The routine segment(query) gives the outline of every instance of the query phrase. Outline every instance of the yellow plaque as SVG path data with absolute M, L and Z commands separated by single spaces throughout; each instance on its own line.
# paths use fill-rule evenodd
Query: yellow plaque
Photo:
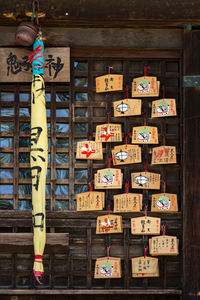
M 97 173 L 95 177 L 95 189 L 104 188 L 102 189 L 117 188 L 122 188 L 122 184 L 123 174 L 121 173 L 121 169 L 107 168 L 106 169 L 102 169 L 97 171 Z
M 148 257 L 146 256 L 145 258 L 143 257 L 132 258 L 132 276 L 133 278 L 144 277 L 159 277 L 159 272 L 158 259 L 156 258 Z
M 127 193 L 123 193 L 125 194 L 114 195 L 114 212 L 137 212 L 141 211 L 142 207 L 142 203 L 143 195 L 141 194 Z
M 113 165 L 121 165 L 128 164 L 139 163 L 142 161 L 141 158 L 141 147 L 127 147 L 127 145 L 122 145 L 121 148 L 117 147 L 117 150 L 115 147 L 112 151 Z M 132 146 L 134 146 L 133 144 Z
M 96 232 L 96 234 L 100 234 L 117 233 L 121 233 L 123 232 L 122 223 L 122 216 L 114 215 L 103 215 L 105 216 L 101 216 L 97 217 Z
M 104 124 L 96 126 L 96 134 L 95 141 L 98 142 L 118 142 L 122 141 L 122 131 L 121 124 L 114 124 L 108 123 L 110 124 Z
M 132 136 L 132 143 L 135 144 L 158 144 L 158 131 L 157 127 L 147 126 L 140 126 L 138 127 L 133 127 Z
M 113 102 L 114 117 L 119 117 L 130 116 L 141 115 L 142 100 L 138 99 L 124 99 L 122 100 L 121 100 Z
M 140 217 L 134 218 L 131 219 L 131 233 L 134 235 L 159 235 L 160 233 L 160 220 L 162 219 L 158 218 L 145 216 L 144 217 Z
M 121 278 L 121 260 L 120 258 L 112 257 L 104 257 L 102 258 L 97 258 L 95 264 L 95 268 L 94 277 L 95 279 L 110 278 Z
M 144 77 L 134 78 L 132 84 L 132 97 L 155 97 L 159 96 L 159 89 L 160 83 L 158 82 L 156 77 L 153 77 L 148 76 Z
M 89 191 L 84 193 L 78 194 L 76 195 L 77 207 L 77 211 L 88 211 L 103 210 L 105 201 L 105 194 L 106 193 L 102 192 Z
M 103 153 L 102 144 L 101 142 L 89 141 L 85 141 L 81 142 L 78 142 L 77 145 L 76 159 L 80 159 L 95 160 L 102 160 L 103 158 Z
M 152 149 L 152 165 L 161 164 L 175 164 L 176 162 L 176 147 L 172 146 L 159 146 L 161 147 L 156 147 Z
M 149 252 L 152 256 L 165 255 L 178 255 L 178 240 L 176 236 L 172 236 L 162 235 L 163 236 L 153 237 L 150 239 L 149 240 Z
M 154 118 L 159 117 L 163 117 L 176 116 L 177 115 L 176 108 L 176 103 L 175 99 L 168 99 L 164 98 L 159 100 L 153 101 L 152 102 L 152 112 L 151 117 Z
M 108 74 L 96 78 L 96 93 L 110 92 L 117 91 L 122 91 L 123 89 L 123 75 L 112 74 Z
M 139 189 L 160 189 L 160 174 L 147 172 L 136 172 L 138 173 L 133 173 L 131 174 L 132 188 Z
M 169 213 L 173 213 L 178 212 L 177 196 L 176 194 L 162 193 L 160 194 L 152 194 L 151 209 L 152 212 Z

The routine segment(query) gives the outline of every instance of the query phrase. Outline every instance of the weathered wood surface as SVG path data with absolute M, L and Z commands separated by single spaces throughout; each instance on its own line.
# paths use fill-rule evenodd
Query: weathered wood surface
M 28 58 L 31 54 L 33 52 L 24 48 L 0 48 L 1 65 L 0 72 L 0 82 L 32 82 L 32 69 L 30 63 L 28 62 Z M 55 48 L 45 48 L 44 55 L 45 65 L 44 72 L 45 82 L 70 82 L 70 49 L 67 47 L 57 47 Z
M 200 289 L 200 270 L 197 263 L 200 259 L 200 253 L 199 249 L 200 243 L 200 232 L 199 228 L 200 212 L 200 203 L 199 199 L 200 191 L 200 184 L 199 186 L 200 176 L 199 170 L 200 160 L 199 151 L 200 145 L 198 135 L 199 137 L 200 120 L 199 105 L 200 91 L 200 87 L 184 87 L 184 108 L 183 112 L 184 118 L 184 133 L 183 131 L 184 145 L 183 167 L 184 173 L 184 191 L 183 214 L 183 269 L 184 279 L 183 283 L 184 291 L 184 299 L 197 299 L 197 294 Z M 184 36 L 184 75 L 200 75 L 200 59 L 198 55 L 200 48 L 200 31 L 192 32 L 194 31 L 185 31 Z

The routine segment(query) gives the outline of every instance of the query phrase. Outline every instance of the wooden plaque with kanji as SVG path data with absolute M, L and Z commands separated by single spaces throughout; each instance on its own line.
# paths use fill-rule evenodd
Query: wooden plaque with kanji
M 100 188 L 107 189 L 118 188 L 122 188 L 123 173 L 122 175 L 121 170 L 122 169 L 107 168 L 106 169 L 102 169 L 97 171 L 97 174 L 95 174 L 95 179 L 94 181 L 95 185 L 95 189 L 102 189 Z
M 113 102 L 114 117 L 119 117 L 130 116 L 141 115 L 142 100 L 138 99 L 124 99 L 122 100 L 121 100 Z
M 135 144 L 158 144 L 158 131 L 157 127 L 147 126 L 140 126 L 138 127 L 133 127 L 132 134 L 132 143 Z
M 127 193 L 123 193 L 125 194 L 114 195 L 114 212 L 137 212 L 141 211 L 142 207 L 142 203 L 143 195 L 141 194 Z
M 159 90 L 160 84 L 159 80 L 158 82 L 156 77 L 145 76 L 145 77 L 134 78 L 132 84 L 132 97 L 155 97 L 159 96 Z
M 173 213 L 178 212 L 177 194 L 161 193 L 159 194 L 152 194 L 151 209 L 152 212 L 169 213 Z
M 77 211 L 88 211 L 103 210 L 105 202 L 105 192 L 101 192 L 90 191 L 83 193 L 81 193 L 76 195 L 77 207 Z
M 141 161 L 141 147 L 137 145 L 138 146 L 132 145 L 121 145 L 121 147 L 118 146 L 113 149 L 112 151 L 113 165 L 122 165 L 127 164 L 140 163 Z
M 152 101 L 152 110 L 151 117 L 154 118 L 159 117 L 163 117 L 176 116 L 177 115 L 176 108 L 176 103 L 175 99 L 169 99 L 163 98 L 165 99 L 155 100 L 157 101 Z
M 105 216 L 101 216 L 97 217 L 96 232 L 96 234 L 102 234 L 117 233 L 121 233 L 123 232 L 122 223 L 122 216 L 114 215 L 103 215 Z
M 132 173 L 131 176 L 132 188 L 139 189 L 160 189 L 160 174 L 148 172 L 139 172 L 135 173 Z
M 108 74 L 96 78 L 96 93 L 110 92 L 117 91 L 122 91 L 123 89 L 123 75 L 117 74 Z
M 158 259 L 156 258 L 149 257 L 145 256 L 147 257 L 142 257 L 132 258 L 132 277 L 138 278 L 139 277 L 159 277 L 159 272 Z
M 114 124 L 110 123 L 108 124 L 103 124 L 96 126 L 96 132 L 95 141 L 98 142 L 121 142 L 122 140 L 122 129 L 121 124 Z
M 134 218 L 131 219 L 131 233 L 135 235 L 159 235 L 160 233 L 160 220 L 162 219 L 158 218 L 145 216 L 144 217 L 140 217 Z
M 120 258 L 112 257 L 103 257 L 101 258 L 97 258 L 95 264 L 95 268 L 94 277 L 95 279 L 110 278 L 121 278 L 121 260 Z
M 152 150 L 152 165 L 161 164 L 175 164 L 176 162 L 176 147 L 172 146 L 161 146 L 159 147 L 154 147 Z
M 172 236 L 162 235 L 163 236 L 153 237 L 150 239 L 149 240 L 149 252 L 152 256 L 165 255 L 178 255 L 178 240 L 176 236 Z
M 77 143 L 76 159 L 80 159 L 95 160 L 102 160 L 103 158 L 103 153 L 102 144 L 101 142 L 89 141 L 82 141 Z

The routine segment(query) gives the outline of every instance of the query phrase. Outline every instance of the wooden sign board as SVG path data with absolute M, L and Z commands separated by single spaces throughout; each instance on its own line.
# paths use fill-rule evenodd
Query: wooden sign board
M 151 210 L 152 212 L 169 213 L 173 213 L 178 212 L 177 194 L 162 193 L 160 194 L 152 194 Z
M 138 173 L 133 173 L 131 174 L 132 188 L 139 189 L 160 189 L 160 174 L 147 172 L 136 172 Z
M 97 258 L 95 264 L 95 268 L 94 277 L 95 279 L 106 278 L 121 278 L 121 260 L 120 258 L 112 257 L 104 257 L 102 258 Z
M 157 127 L 147 126 L 140 126 L 138 127 L 133 127 L 132 134 L 132 143 L 135 144 L 158 144 L 158 131 Z
M 117 233 L 121 233 L 123 232 L 122 223 L 122 216 L 114 215 L 106 215 L 102 216 L 98 216 L 97 219 L 96 230 L 96 234 L 100 234 Z
M 1 65 L 0 72 L 0 82 L 32 82 L 32 68 L 28 58 L 33 52 L 24 48 L 0 48 Z M 70 48 L 66 47 L 56 47 L 54 48 L 45 48 L 44 53 L 45 64 L 44 73 L 45 82 L 70 82 Z
M 152 162 L 151 160 L 152 165 L 161 164 L 172 164 L 176 163 L 176 147 L 172 146 L 161 146 L 159 147 L 154 147 L 152 150 Z
M 124 99 L 122 100 L 121 100 L 113 102 L 114 117 L 119 117 L 130 116 L 141 115 L 142 100 L 138 99 Z
M 142 161 L 141 158 L 141 147 L 137 146 L 138 147 L 127 147 L 127 145 L 122 145 L 121 148 L 117 147 L 117 150 L 115 147 L 112 151 L 113 165 L 121 165 L 128 164 L 139 163 Z M 132 146 L 134 146 L 133 144 Z
M 159 277 L 159 272 L 158 259 L 156 258 L 148 257 L 146 256 L 145 258 L 143 257 L 132 258 L 132 276 L 133 278 L 144 277 Z
M 127 193 L 123 193 L 125 194 L 114 195 L 114 212 L 137 212 L 141 211 L 142 207 L 142 203 L 143 195 L 141 194 Z
M 158 79 L 155 77 L 145 76 L 147 77 L 144 77 L 134 78 L 132 84 L 132 97 L 155 97 L 159 96 L 159 92 L 160 82 L 156 80 Z
M 114 124 L 108 123 L 110 124 L 104 124 L 96 126 L 96 134 L 95 141 L 98 142 L 118 142 L 122 141 L 122 129 L 121 124 Z
M 106 169 L 102 169 L 97 171 L 97 173 L 95 177 L 95 189 L 103 188 L 122 188 L 123 173 L 122 175 L 121 170 L 122 169 L 107 168 Z
M 164 98 L 159 100 L 153 101 L 152 102 L 152 110 L 151 117 L 154 118 L 159 117 L 163 117 L 176 116 L 177 115 L 176 108 L 176 103 L 175 99 L 168 99 Z
M 105 193 L 103 192 L 87 191 L 89 192 L 81 193 L 76 195 L 77 207 L 77 211 L 90 211 L 103 210 L 105 203 Z
M 149 240 L 149 252 L 152 256 L 165 255 L 178 255 L 178 240 L 176 236 L 172 236 L 162 235 L 163 236 L 153 237 L 150 239 Z
M 110 92 L 117 91 L 122 91 L 123 89 L 123 75 L 111 74 L 106 74 L 108 75 L 101 76 L 96 78 L 96 93 Z
M 76 159 L 80 159 L 95 160 L 102 160 L 103 158 L 103 149 L 102 144 L 101 142 L 89 141 L 81 141 L 83 142 L 78 142 L 77 145 Z
M 160 223 L 161 219 L 159 218 L 144 216 L 144 217 L 131 218 L 131 233 L 134 235 L 159 235 L 160 233 Z

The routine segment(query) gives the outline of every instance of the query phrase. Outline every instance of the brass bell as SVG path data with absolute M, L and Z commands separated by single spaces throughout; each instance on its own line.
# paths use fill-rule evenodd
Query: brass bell
M 18 26 L 15 37 L 17 43 L 23 46 L 29 46 L 33 45 L 34 42 L 37 36 L 39 28 L 34 24 L 30 22 L 23 22 Z

